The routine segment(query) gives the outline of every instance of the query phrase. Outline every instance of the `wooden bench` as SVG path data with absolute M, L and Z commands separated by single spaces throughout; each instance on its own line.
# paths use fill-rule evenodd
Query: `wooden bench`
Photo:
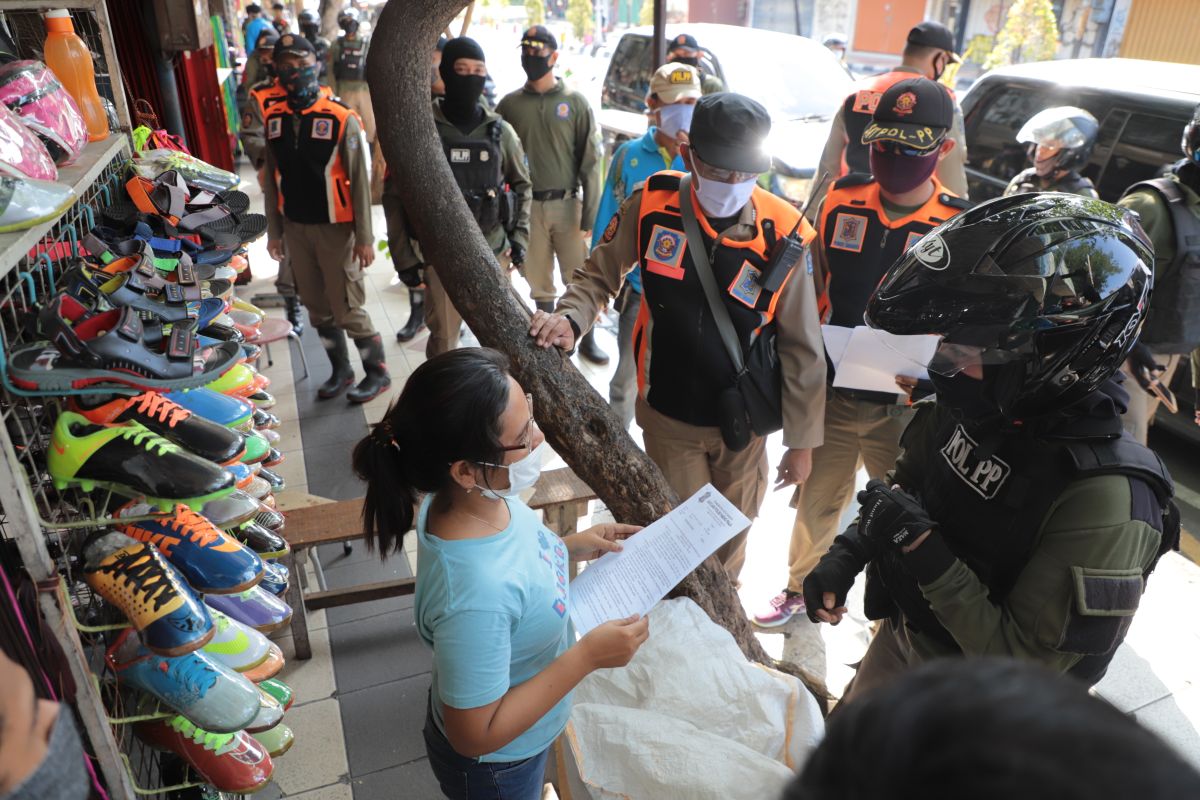
M 382 581 L 337 589 L 326 589 L 322 577 L 318 591 L 305 592 L 301 586 L 308 551 L 322 544 L 351 542 L 363 538 L 362 513 L 363 499 L 357 499 L 324 503 L 287 511 L 287 524 L 282 533 L 289 543 L 292 552 L 283 560 L 293 577 L 287 594 L 293 611 L 291 625 L 296 659 L 310 659 L 312 654 L 306 612 L 413 594 L 415 587 L 415 578 Z M 529 504 L 531 508 L 542 511 L 546 526 L 561 536 L 575 532 L 579 518 L 586 514 L 589 501 L 596 498 L 596 494 L 567 467 L 541 474 Z M 320 575 L 319 560 L 314 564 Z

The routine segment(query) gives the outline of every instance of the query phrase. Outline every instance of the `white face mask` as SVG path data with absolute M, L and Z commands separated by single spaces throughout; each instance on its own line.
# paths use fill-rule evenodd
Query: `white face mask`
M 658 127 L 666 136 L 674 138 L 679 131 L 689 131 L 695 107 L 694 105 L 679 103 L 678 104 L 664 105 L 658 109 Z
M 534 486 L 541 474 L 545 442 L 543 441 L 525 457 L 509 465 L 498 465 L 498 468 L 508 469 L 510 487 L 499 489 L 481 488 L 481 494 L 491 499 L 501 499 L 507 497 L 516 497 L 522 492 Z
M 757 182 L 755 178 L 739 183 L 725 183 L 702 179 L 693 170 L 692 175 L 692 183 L 695 188 L 699 202 L 706 215 L 711 218 L 720 218 L 731 217 L 742 209 L 750 199 Z

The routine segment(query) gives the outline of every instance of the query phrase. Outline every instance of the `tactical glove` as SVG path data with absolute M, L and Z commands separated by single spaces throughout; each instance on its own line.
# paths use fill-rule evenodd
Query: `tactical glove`
M 410 289 L 420 288 L 423 283 L 423 264 L 420 264 L 401 270 L 397 272 L 399 279 Z
M 869 482 L 864 490 L 858 493 L 857 498 L 862 507 L 859 520 L 859 532 L 877 548 L 893 547 L 902 548 L 909 546 L 926 531 L 936 528 L 937 524 L 929 515 L 917 498 L 901 489 L 892 489 L 882 480 L 874 479 Z
M 853 525 L 835 539 L 829 550 L 804 580 L 802 589 L 808 618 L 815 623 L 822 622 L 815 613 L 824 608 L 823 593 L 833 593 L 835 597 L 834 607 L 844 606 L 849 592 L 857 576 L 871 558 Z
M 526 251 L 525 247 L 512 241 L 510 245 L 510 257 L 514 268 L 518 268 L 524 265 L 526 257 Z

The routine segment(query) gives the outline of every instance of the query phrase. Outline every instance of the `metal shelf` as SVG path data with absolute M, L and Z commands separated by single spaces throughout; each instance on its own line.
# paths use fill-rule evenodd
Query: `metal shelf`
M 79 197 L 83 198 L 86 191 L 110 162 L 123 150 L 129 153 L 130 143 L 124 133 L 114 132 L 104 141 L 89 143 L 75 164 L 59 169 L 59 182 L 71 186 Z M 23 231 L 0 234 L 0 279 L 16 266 L 68 212 L 61 216 Z

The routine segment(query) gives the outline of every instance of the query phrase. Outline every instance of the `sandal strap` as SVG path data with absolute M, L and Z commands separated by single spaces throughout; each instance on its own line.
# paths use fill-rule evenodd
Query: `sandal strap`
M 203 226 L 231 217 L 232 213 L 228 208 L 218 205 L 202 211 L 184 215 L 178 222 L 179 227 L 191 231 L 197 230 Z
M 156 214 L 163 217 L 172 225 L 177 225 L 185 210 L 186 194 L 177 187 L 167 183 L 155 183 L 135 175 L 126 184 L 126 189 L 136 208 L 143 213 Z
M 177 361 L 184 360 L 191 361 L 198 345 L 197 336 L 194 319 L 189 321 L 173 324 L 167 343 L 165 354 L 169 360 Z

